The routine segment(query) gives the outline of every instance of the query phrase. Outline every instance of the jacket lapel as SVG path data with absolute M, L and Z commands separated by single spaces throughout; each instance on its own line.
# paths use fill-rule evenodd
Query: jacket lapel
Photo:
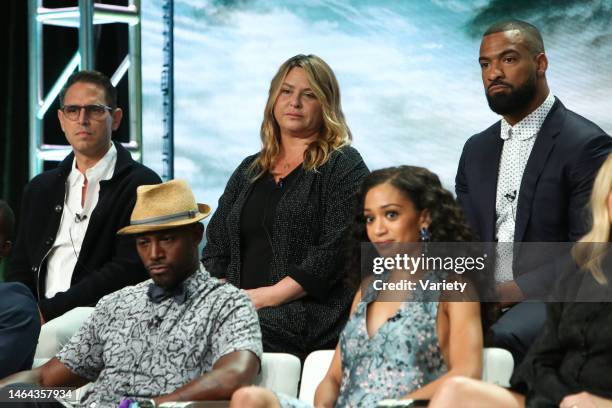
M 231 249 L 231 257 L 238 255 L 238 262 L 236 268 L 227 268 L 226 277 L 228 281 L 236 286 L 240 287 L 241 281 L 241 272 L 240 249 L 236 250 L 233 248 L 240 248 L 241 220 L 241 215 L 246 201 L 254 187 L 254 182 L 251 181 L 252 174 L 250 172 L 247 167 L 241 176 L 241 180 L 243 184 L 240 188 L 240 191 L 227 217 L 226 224 L 228 231 L 228 238 Z
M 484 138 L 485 142 L 482 150 L 489 157 L 484 157 L 481 163 L 480 179 L 482 188 L 482 191 L 480 204 L 484 223 L 482 233 L 481 240 L 486 241 L 495 241 L 496 203 L 496 196 L 499 166 L 503 144 L 503 140 L 500 137 L 501 122 L 499 122 L 491 128 L 491 132 L 488 137 Z
M 522 177 L 518 203 L 514 238 L 514 242 L 521 242 L 523 240 L 530 217 L 532 205 L 538 181 L 554 146 L 556 138 L 560 131 L 565 117 L 566 109 L 557 98 L 552 108 L 539 131 Z

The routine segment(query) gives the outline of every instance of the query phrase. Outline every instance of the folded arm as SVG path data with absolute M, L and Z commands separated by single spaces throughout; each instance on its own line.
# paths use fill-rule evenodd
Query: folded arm
M 226 278 L 227 269 L 230 262 L 230 234 L 226 226 L 227 219 L 239 195 L 243 188 L 243 184 L 247 179 L 245 173 L 248 167 L 253 160 L 253 156 L 249 156 L 242 162 L 229 178 L 224 191 L 218 201 L 218 205 L 209 222 L 206 229 L 206 245 L 203 250 L 202 255 L 202 262 L 209 273 L 213 276 L 219 278 Z
M 216 400 L 229 400 L 233 392 L 242 386 L 250 384 L 258 372 L 260 365 L 259 360 L 255 354 L 250 351 L 241 350 L 230 353 L 220 358 L 213 366 L 213 370 L 190 382 L 171 393 L 154 399 L 157 405 L 164 402 L 175 401 Z
M 73 372 L 56 358 L 53 358 L 44 365 L 30 370 L 17 373 L 0 380 L 0 388 L 16 383 L 23 383 L 36 384 L 45 387 L 80 387 L 86 384 L 89 380 L 79 376 Z

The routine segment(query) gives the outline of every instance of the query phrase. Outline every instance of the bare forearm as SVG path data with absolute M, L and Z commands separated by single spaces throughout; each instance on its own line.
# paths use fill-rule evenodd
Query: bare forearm
M 247 295 L 250 297 L 257 310 L 266 307 L 272 307 L 281 305 L 300 298 L 306 295 L 306 293 L 300 284 L 290 277 L 286 277 L 274 285 L 246 290 Z
M 327 378 L 319 384 L 316 391 L 314 400 L 316 408 L 330 408 L 334 407 L 338 397 L 339 389 L 339 384 L 336 382 L 328 378 Z
M 284 304 L 289 302 L 300 298 L 306 295 L 306 293 L 300 284 L 291 277 L 285 277 L 280 281 L 276 284 L 272 286 L 274 288 L 275 296 L 274 296 L 277 305 Z
M 164 402 L 175 401 L 216 400 L 229 400 L 233 392 L 242 386 L 250 384 L 257 373 L 259 369 L 259 362 L 256 356 L 249 351 L 237 351 L 223 357 L 218 361 L 213 370 L 190 382 L 172 393 L 155 398 L 156 403 L 160 404 Z
M 160 404 L 164 402 L 175 401 L 217 400 L 229 400 L 233 392 L 240 387 L 249 384 L 247 380 L 242 381 L 238 380 L 237 375 L 230 370 L 216 370 L 202 376 L 198 379 L 194 380 L 170 394 L 155 398 L 156 403 Z

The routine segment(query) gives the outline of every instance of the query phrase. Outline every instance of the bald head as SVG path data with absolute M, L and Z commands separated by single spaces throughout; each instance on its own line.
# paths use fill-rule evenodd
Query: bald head
M 483 35 L 484 37 L 495 33 L 515 31 L 517 35 L 519 35 L 523 44 L 533 56 L 545 52 L 543 40 L 538 28 L 531 24 L 524 21 L 513 19 L 509 20 L 504 20 L 496 23 L 487 29 Z

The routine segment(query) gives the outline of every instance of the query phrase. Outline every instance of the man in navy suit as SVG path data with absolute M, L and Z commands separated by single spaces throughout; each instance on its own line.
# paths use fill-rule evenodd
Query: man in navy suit
M 548 63 L 542 38 L 537 28 L 523 21 L 510 20 L 495 24 L 486 31 L 481 42 L 479 60 L 486 97 L 490 108 L 502 116 L 501 120 L 482 132 L 471 137 L 464 146 L 456 177 L 456 194 L 471 226 L 481 241 L 506 243 L 575 241 L 588 231 L 585 209 L 595 174 L 612 148 L 612 138 L 596 125 L 568 109 L 550 93 L 546 78 Z M 505 312 L 491 329 L 490 344 L 512 351 L 516 364 L 520 361 L 538 333 L 546 317 L 543 303 L 519 301 L 540 296 L 554 284 L 555 275 L 544 268 L 528 271 L 518 265 L 525 257 L 518 257 L 510 244 L 498 244 L 495 270 L 496 290 Z
M 29 369 L 32 365 L 41 325 L 36 301 L 28 288 L 20 283 L 8 283 L 0 282 L 0 378 L 22 370 Z M 6 202 L 0 199 L 0 262 L 10 254 L 15 218 L 13 212 Z

